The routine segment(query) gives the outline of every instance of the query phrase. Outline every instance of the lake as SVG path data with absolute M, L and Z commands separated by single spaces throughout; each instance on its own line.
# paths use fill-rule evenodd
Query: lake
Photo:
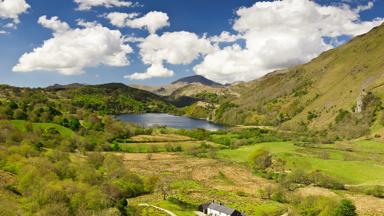
M 223 126 L 218 124 L 213 123 L 205 120 L 195 119 L 183 116 L 178 116 L 160 113 L 148 113 L 144 114 L 129 114 L 119 115 L 115 117 L 122 121 L 135 123 L 143 127 L 147 127 L 166 126 L 173 128 L 182 129 L 189 129 L 200 128 L 212 131 L 215 131 L 223 128 Z

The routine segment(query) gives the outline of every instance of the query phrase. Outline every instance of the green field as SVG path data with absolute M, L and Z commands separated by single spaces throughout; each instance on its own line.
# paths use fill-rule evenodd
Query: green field
M 131 200 L 131 204 L 136 206 L 143 203 L 160 207 L 168 210 L 179 216 L 191 216 L 195 215 L 194 211 L 196 211 L 198 207 L 197 206 L 213 199 L 223 201 L 227 206 L 247 212 L 251 215 L 279 215 L 279 213 L 285 212 L 288 206 L 274 201 L 262 200 L 258 199 L 256 194 L 244 194 L 240 196 L 238 193 L 216 189 L 211 185 L 204 185 L 208 182 L 203 183 L 195 180 L 182 180 L 173 182 L 173 198 L 166 200 L 162 200 L 160 194 L 154 195 L 155 194 L 138 197 Z M 222 182 L 218 184 L 228 185 L 229 184 L 236 187 L 233 182 L 231 183 Z M 214 179 L 210 179 L 209 181 L 215 181 Z
M 269 213 L 272 214 L 276 212 L 282 211 L 282 205 L 276 202 L 266 202 L 261 204 L 253 205 L 249 205 L 237 206 L 237 208 L 249 208 L 246 210 L 253 212 L 254 215 L 264 215 Z M 180 216 L 193 216 L 197 215 L 193 212 L 197 210 L 196 209 L 192 210 L 188 210 L 176 204 L 169 201 L 161 201 L 157 202 L 154 202 L 153 204 L 160 207 L 171 211 L 177 215 Z
M 197 148 L 203 144 L 209 145 L 213 147 L 220 147 L 221 145 L 211 142 L 196 140 L 189 137 L 173 134 L 159 134 L 157 135 L 143 135 L 135 136 L 125 140 L 119 140 L 117 141 L 121 151 L 131 153 L 137 153 L 160 152 L 179 152 L 189 150 L 193 148 Z
M 176 152 L 183 151 L 191 149 L 195 147 L 199 147 L 202 143 L 206 143 L 202 141 L 183 141 L 181 142 L 154 142 L 132 143 L 120 143 L 119 146 L 121 150 L 121 151 L 131 153 L 138 153 L 157 152 Z M 211 145 L 217 146 L 217 144 L 213 144 Z
M 43 130 L 47 129 L 52 127 L 56 129 L 61 135 L 66 136 L 72 137 L 75 136 L 75 133 L 70 129 L 57 124 L 51 123 L 32 123 L 34 129 L 39 128 Z M 11 120 L 10 123 L 18 129 L 22 131 L 25 131 L 26 129 L 26 124 L 27 122 L 23 120 Z
M 319 170 L 323 171 L 347 184 L 382 185 L 384 185 L 384 167 L 382 162 L 379 158 L 383 159 L 379 153 L 384 149 L 384 144 L 377 141 L 369 141 L 365 140 L 347 144 L 344 143 L 332 145 L 316 146 L 309 148 L 296 146 L 291 142 L 278 142 L 262 143 L 233 150 L 228 149 L 219 151 L 218 154 L 219 158 L 239 162 L 246 162 L 250 154 L 254 151 L 262 148 L 266 149 L 278 157 L 286 161 L 286 168 L 291 169 L 302 169 L 309 172 Z M 327 156 L 326 160 L 320 156 L 324 151 Z M 347 145 L 351 146 L 347 150 L 343 150 Z M 354 155 L 359 154 L 359 157 Z

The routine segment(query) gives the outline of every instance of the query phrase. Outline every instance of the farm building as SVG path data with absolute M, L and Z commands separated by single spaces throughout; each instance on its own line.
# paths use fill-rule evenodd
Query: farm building
M 207 203 L 199 206 L 199 211 L 209 216 L 246 216 L 245 214 L 238 211 L 234 209 L 227 207 L 220 203 L 214 202 Z

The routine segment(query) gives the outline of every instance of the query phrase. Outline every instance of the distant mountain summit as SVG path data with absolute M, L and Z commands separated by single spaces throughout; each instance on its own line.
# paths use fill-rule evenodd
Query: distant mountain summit
M 170 84 L 177 84 L 182 83 L 186 84 L 199 83 L 203 85 L 210 86 L 222 86 L 221 84 L 208 79 L 200 75 L 195 75 L 193 76 L 185 77 L 175 81 Z
M 77 88 L 84 86 L 85 86 L 85 84 L 77 83 L 71 83 L 73 84 L 63 85 L 59 84 L 55 84 L 51 86 L 48 86 L 47 89 L 52 90 L 60 90 L 64 89 Z

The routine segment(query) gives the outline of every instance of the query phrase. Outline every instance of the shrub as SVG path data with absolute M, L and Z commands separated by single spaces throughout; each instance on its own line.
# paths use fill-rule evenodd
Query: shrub
M 337 207 L 335 203 L 337 203 L 336 201 L 330 198 L 317 196 L 310 196 L 308 197 L 299 197 L 294 201 L 298 211 L 298 215 L 305 216 L 316 216 L 320 215 L 329 216 L 334 212 L 336 207 Z
M 342 121 L 347 118 L 350 118 L 351 117 L 351 113 L 349 111 L 340 109 L 337 116 L 336 115 L 335 122 L 338 123 Z
M 379 185 L 375 186 L 372 188 L 366 190 L 366 194 L 374 196 L 380 198 L 384 198 L 384 186 L 380 186 Z
M 273 193 L 273 188 L 270 186 L 267 187 L 259 190 L 259 192 L 261 199 L 267 200 L 271 199 L 271 197 Z
M 15 119 L 19 119 L 23 120 L 27 118 L 27 116 L 25 112 L 21 109 L 16 109 L 13 114 L 13 118 Z
M 338 207 L 333 215 L 336 216 L 357 216 L 356 209 L 356 208 L 352 202 L 352 201 L 344 199 L 344 200 L 341 201 Z
M 319 171 L 315 171 L 311 173 L 307 173 L 302 170 L 298 169 L 285 176 L 283 176 L 281 180 L 280 178 L 280 183 L 286 187 L 286 188 L 293 189 L 292 184 L 297 184 L 308 185 L 313 184 L 321 187 L 340 190 L 345 188 L 344 184 L 333 178 Z
M 88 153 L 88 163 L 97 169 L 99 169 L 103 164 L 105 158 L 103 154 L 98 152 L 93 152 L 95 153 Z
M 310 174 L 309 177 L 311 180 L 311 182 L 317 186 L 333 189 L 345 189 L 344 184 L 343 184 L 332 177 L 329 176 L 319 171 L 315 171 Z
M 277 202 L 284 203 L 287 201 L 286 195 L 286 191 L 282 188 L 281 187 L 276 189 L 272 192 L 271 198 L 272 200 Z
M 264 149 L 260 149 L 255 151 L 249 156 L 249 157 L 248 161 L 250 166 L 256 171 L 263 171 L 272 165 L 272 156 L 270 152 Z
M 285 177 L 285 182 L 292 183 L 308 185 L 312 183 L 311 179 L 309 177 L 303 170 L 298 169 L 293 171 L 290 174 Z

